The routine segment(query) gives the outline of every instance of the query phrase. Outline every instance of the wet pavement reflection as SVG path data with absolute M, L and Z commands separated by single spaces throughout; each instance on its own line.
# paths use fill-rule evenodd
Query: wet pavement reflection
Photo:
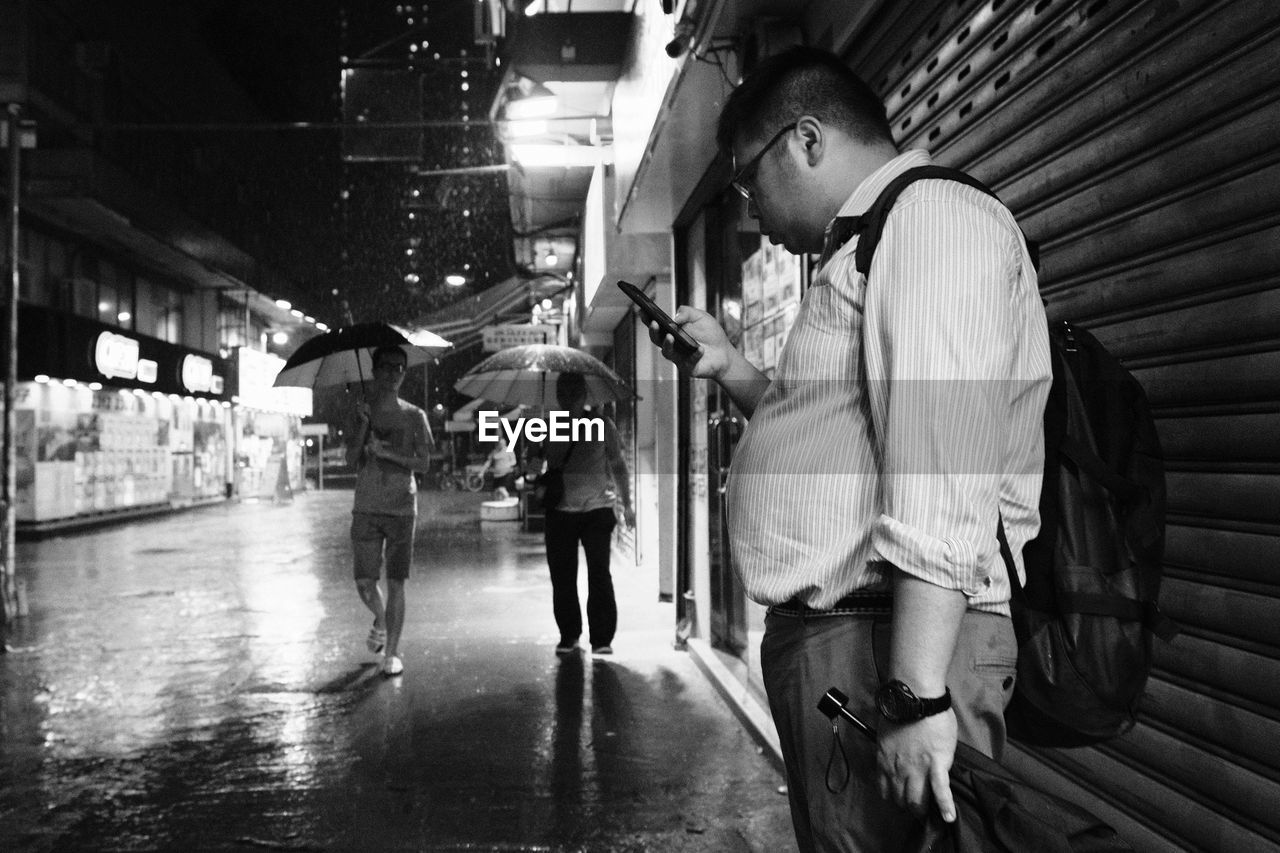
M 558 657 L 541 538 L 510 522 L 478 522 L 479 495 L 425 492 L 402 651 L 405 676 L 385 679 L 363 646 L 369 620 L 350 582 L 349 491 L 308 492 L 288 504 L 230 504 L 18 545 L 18 575 L 27 585 L 30 615 L 18 621 L 0 665 L 0 851 L 176 850 L 663 851 L 793 851 L 782 779 L 687 655 L 672 648 L 672 605 L 657 603 L 654 575 L 614 556 L 621 622 L 613 658 Z

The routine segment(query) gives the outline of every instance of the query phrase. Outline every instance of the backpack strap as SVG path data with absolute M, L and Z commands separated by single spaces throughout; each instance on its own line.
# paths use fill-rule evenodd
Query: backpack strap
M 880 194 L 864 214 L 860 217 L 859 240 L 855 257 L 856 270 L 865 275 L 869 273 L 872 258 L 880 240 L 890 211 L 902 191 L 915 181 L 929 179 L 940 179 L 960 182 L 994 196 L 993 192 L 981 182 L 964 172 L 941 166 L 932 165 L 917 167 L 907 170 L 892 180 Z
M 957 169 L 935 165 L 915 167 L 904 172 L 892 180 L 880 194 L 864 214 L 858 217 L 842 217 L 837 220 L 837 228 L 841 220 L 849 220 L 849 232 L 840 243 L 846 242 L 856 234 L 860 238 L 855 252 L 855 265 L 858 272 L 868 276 L 873 255 L 881 238 L 888 215 L 898 196 L 911 184 L 919 180 L 933 179 L 954 181 L 974 188 L 998 200 L 996 193 L 975 177 Z M 1039 248 L 1037 243 L 1026 238 L 1024 233 L 1024 238 L 1035 269 L 1039 267 Z
M 1123 502 L 1133 502 L 1144 496 L 1146 492 L 1140 485 L 1114 472 L 1108 464 L 1081 442 L 1069 434 L 1063 434 L 1058 447 L 1059 452 L 1068 458 L 1093 479 Z

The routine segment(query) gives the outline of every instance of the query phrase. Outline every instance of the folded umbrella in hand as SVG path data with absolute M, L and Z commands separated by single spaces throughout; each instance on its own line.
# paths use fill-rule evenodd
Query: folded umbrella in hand
M 1076 804 L 1035 788 L 981 752 L 963 743 L 958 743 L 949 779 L 957 810 L 956 822 L 946 823 L 934 807 L 904 848 L 902 853 L 1027 853 L 1132 853 L 1132 847 L 1121 839 L 1112 827 Z M 843 717 L 873 741 L 876 732 L 846 708 L 848 697 L 833 687 L 817 706 L 829 718 Z

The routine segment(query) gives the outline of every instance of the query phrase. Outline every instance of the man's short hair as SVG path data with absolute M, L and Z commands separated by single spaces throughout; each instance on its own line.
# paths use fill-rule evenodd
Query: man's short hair
M 397 361 L 402 360 L 407 364 L 408 358 L 402 346 L 390 345 L 376 347 L 372 353 L 371 358 L 372 364 L 375 368 L 383 362 L 383 360 L 389 356 L 398 356 Z
M 720 114 L 717 130 L 717 144 L 722 152 L 731 156 L 734 142 L 745 133 L 747 138 L 770 135 L 804 115 L 811 115 L 865 143 L 894 142 L 883 102 L 865 82 L 834 54 L 816 48 L 796 46 L 764 59 L 747 74 L 741 84 L 733 90 Z

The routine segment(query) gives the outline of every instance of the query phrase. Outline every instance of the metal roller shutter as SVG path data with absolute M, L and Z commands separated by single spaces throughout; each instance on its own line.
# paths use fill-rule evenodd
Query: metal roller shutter
M 860 32 L 849 53 L 851 64 L 884 95 L 895 132 L 905 147 L 927 147 L 941 163 L 969 170 L 993 186 L 1042 246 L 1042 290 L 1051 317 L 1073 319 L 1090 329 L 1138 375 L 1154 406 L 1167 459 L 1170 513 L 1162 607 L 1184 627 L 1175 644 L 1162 648 L 1137 730 L 1105 746 L 1079 750 L 1013 750 L 1014 769 L 1100 813 L 1141 850 L 1280 851 L 1280 433 L 1280 4 L 1269 0 L 979 0 L 946 3 L 889 4 Z

